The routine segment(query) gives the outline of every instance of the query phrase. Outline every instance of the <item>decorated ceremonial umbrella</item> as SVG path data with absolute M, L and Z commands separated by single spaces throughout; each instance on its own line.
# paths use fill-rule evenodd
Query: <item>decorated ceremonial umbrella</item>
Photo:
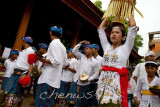
M 109 5 L 108 6 L 108 7 L 103 16 L 102 19 L 106 18 L 106 19 L 108 23 L 110 22 L 110 18 L 113 17 L 115 17 L 115 20 L 113 20 L 121 23 L 124 24 L 126 20 L 131 14 L 134 15 L 134 9 L 143 17 L 142 13 L 135 7 L 136 3 L 136 0 L 111 0 Z

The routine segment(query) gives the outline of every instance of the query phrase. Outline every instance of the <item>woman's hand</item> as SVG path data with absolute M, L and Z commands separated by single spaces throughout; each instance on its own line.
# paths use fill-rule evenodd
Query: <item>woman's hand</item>
M 42 62 L 51 64 L 51 63 L 50 59 L 43 59 L 42 57 L 38 57 L 37 55 L 37 59 Z
M 90 42 L 85 40 L 80 42 L 82 44 L 89 44 Z
M 104 19 L 103 20 L 98 28 L 100 29 L 104 27 L 106 27 L 107 23 L 107 19 L 106 18 Z
M 138 97 L 134 97 L 134 102 L 136 106 L 137 107 L 139 107 L 140 101 L 136 98 Z

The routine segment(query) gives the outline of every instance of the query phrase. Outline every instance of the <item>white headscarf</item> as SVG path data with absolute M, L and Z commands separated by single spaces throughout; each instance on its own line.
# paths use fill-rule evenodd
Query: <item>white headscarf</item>
M 155 56 L 154 52 L 152 51 L 148 51 L 145 55 L 145 57 L 152 55 Z

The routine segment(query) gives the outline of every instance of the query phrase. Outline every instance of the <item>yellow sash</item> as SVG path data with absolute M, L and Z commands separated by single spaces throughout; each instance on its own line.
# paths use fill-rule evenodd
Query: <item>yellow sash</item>
M 142 94 L 145 95 L 155 95 L 152 93 L 148 90 L 142 90 Z

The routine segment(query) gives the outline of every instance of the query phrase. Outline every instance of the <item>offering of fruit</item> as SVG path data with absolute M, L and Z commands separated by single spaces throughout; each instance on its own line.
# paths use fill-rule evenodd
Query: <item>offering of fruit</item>
M 149 86 L 149 91 L 152 93 L 156 95 L 160 95 L 160 86 L 156 85 L 154 86 Z

